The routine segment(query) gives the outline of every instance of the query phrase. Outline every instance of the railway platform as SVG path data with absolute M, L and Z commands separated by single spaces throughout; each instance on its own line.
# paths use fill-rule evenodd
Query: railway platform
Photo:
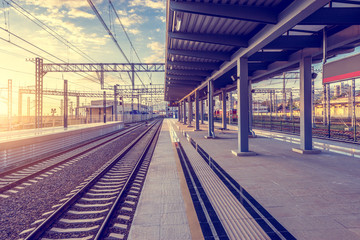
M 292 148 L 297 147 L 299 143 L 298 137 L 284 134 L 274 133 L 256 130 L 258 137 L 250 139 L 250 149 L 258 155 L 238 157 L 231 153 L 231 149 L 236 149 L 237 143 L 237 131 L 231 129 L 227 130 L 215 130 L 217 138 L 213 139 L 204 139 L 207 132 L 207 125 L 201 125 L 201 131 L 195 131 L 190 127 L 174 120 L 168 120 L 179 137 L 179 141 L 183 144 L 191 145 L 194 150 L 201 149 L 209 156 L 210 161 L 213 161 L 233 179 L 239 184 L 239 188 L 249 194 L 249 198 L 257 201 L 260 209 L 265 209 L 264 220 L 275 219 L 296 239 L 360 239 L 360 164 L 358 156 L 359 147 L 357 145 L 318 139 L 314 139 L 314 147 L 322 150 L 321 154 L 311 155 L 293 153 Z M 229 216 L 225 215 L 220 218 L 224 223 Z M 210 201 L 214 203 L 216 198 L 210 196 Z M 252 216 L 248 216 L 249 222 L 253 217 Z M 191 157 L 198 157 L 191 153 Z M 245 218 L 239 215 L 239 219 Z M 189 157 L 190 161 L 195 162 Z
M 166 119 L 149 172 L 130 235 L 130 239 L 140 239 L 139 234 L 148 233 L 157 239 L 165 239 L 167 231 L 173 221 L 177 221 L 179 228 L 174 233 L 174 238 L 195 239 L 193 230 L 199 234 L 199 227 L 190 230 L 189 223 L 197 220 L 193 209 L 189 209 L 188 191 L 184 190 L 183 175 L 179 169 L 178 156 L 174 156 L 174 147 L 170 143 L 170 135 L 171 131 L 175 132 L 177 139 L 182 145 L 196 173 L 200 173 L 199 179 L 227 232 L 231 239 L 240 231 L 246 232 L 242 239 L 246 239 L 245 235 L 267 239 L 272 238 L 269 230 L 263 227 L 260 221 L 247 212 L 239 212 L 239 216 L 232 216 L 231 211 L 227 212 L 221 209 L 222 199 L 220 195 L 227 196 L 229 192 L 222 192 L 227 187 L 216 182 L 214 174 L 209 172 L 212 167 L 200 166 L 201 158 L 196 149 L 200 148 L 234 180 L 239 184 L 239 188 L 249 194 L 248 198 L 255 200 L 261 210 L 269 214 L 263 214 L 266 222 L 275 219 L 285 232 L 290 235 L 283 234 L 285 239 L 360 239 L 360 165 L 358 153 L 360 149 L 357 145 L 318 139 L 314 139 L 314 147 L 322 150 L 321 154 L 313 155 L 304 155 L 293 152 L 292 148 L 297 147 L 299 142 L 298 137 L 289 135 L 257 130 L 257 138 L 250 138 L 250 149 L 258 155 L 239 157 L 235 156 L 231 153 L 231 149 L 235 149 L 237 142 L 237 133 L 236 129 L 221 130 L 215 129 L 217 138 L 213 139 L 205 139 L 207 125 L 201 125 L 201 131 L 195 131 L 187 126 L 173 119 Z M 168 207 L 169 202 L 176 200 L 176 208 L 172 209 Z M 231 223 L 244 221 L 237 228 L 233 225 L 231 230 Z M 227 202 L 227 208 L 232 209 L 237 204 Z M 175 214 L 170 222 L 165 221 L 170 214 Z M 172 189 L 170 194 L 165 194 L 168 189 Z M 175 235 L 181 231 L 183 235 Z M 262 231 L 269 234 L 262 235 Z

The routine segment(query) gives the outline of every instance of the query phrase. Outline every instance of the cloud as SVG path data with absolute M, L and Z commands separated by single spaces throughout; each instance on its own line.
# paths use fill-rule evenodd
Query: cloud
M 47 8 L 60 8 L 65 6 L 66 7 L 72 8 L 89 7 L 89 3 L 88 5 L 87 1 L 73 0 L 23 0 L 26 4 L 30 4 L 36 6 Z M 94 5 L 95 4 L 99 4 L 103 2 L 103 0 L 93 0 Z
M 95 15 L 88 13 L 84 11 L 79 10 L 75 8 L 73 8 L 68 12 L 68 16 L 71 18 L 81 18 L 94 19 L 95 17 Z
M 136 29 L 127 29 L 127 31 L 135 35 L 139 34 L 140 32 L 140 30 Z
M 137 25 L 139 25 L 145 22 L 146 20 L 141 16 L 135 13 L 128 14 L 126 11 L 118 10 L 117 12 L 122 23 L 125 27 L 129 27 L 136 24 Z M 116 20 L 116 21 L 118 24 L 120 23 Z
M 164 44 L 163 44 L 159 42 L 152 42 L 148 44 L 147 43 L 147 47 L 151 50 L 152 54 L 149 56 L 145 58 L 144 57 L 144 62 L 150 63 L 155 62 L 164 62 L 164 54 L 165 56 L 164 48 L 165 50 Z
M 161 0 L 131 0 L 129 6 L 135 7 L 133 6 L 141 6 L 148 7 L 154 9 L 159 9 L 164 10 L 166 6 L 165 1 Z
M 157 16 L 157 18 L 161 21 L 165 23 L 166 21 L 166 17 L 164 16 Z

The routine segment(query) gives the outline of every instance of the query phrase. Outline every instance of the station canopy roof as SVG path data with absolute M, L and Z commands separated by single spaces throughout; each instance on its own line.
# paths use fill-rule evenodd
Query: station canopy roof
M 249 78 L 253 83 L 268 79 L 282 72 L 297 69 L 302 56 L 312 56 L 314 62 L 322 61 L 324 43 L 327 50 L 327 59 L 340 53 L 353 51 L 356 46 L 360 45 L 360 1 L 348 0 L 209 0 L 167 0 L 167 7 L 165 97 L 166 101 L 179 101 L 198 88 L 201 98 L 206 92 L 207 81 L 214 80 L 215 91 L 225 88 L 230 89 L 235 87 L 233 80 L 236 75 L 236 67 L 237 59 L 245 56 L 248 60 Z

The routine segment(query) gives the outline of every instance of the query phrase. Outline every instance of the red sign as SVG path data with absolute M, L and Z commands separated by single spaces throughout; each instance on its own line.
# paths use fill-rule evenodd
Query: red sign
M 340 81 L 347 80 L 360 77 L 360 54 L 358 54 L 353 56 L 342 59 L 332 62 L 328 63 L 323 66 L 324 67 L 324 71 L 323 83 L 328 83 Z

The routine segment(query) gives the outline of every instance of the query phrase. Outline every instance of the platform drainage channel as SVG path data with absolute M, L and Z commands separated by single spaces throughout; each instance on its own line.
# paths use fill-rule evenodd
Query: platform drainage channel
M 205 240 L 218 239 L 225 240 L 229 238 L 221 222 L 209 200 L 193 168 L 184 150 L 179 142 L 175 143 L 176 148 L 185 177 L 191 196 L 194 206 L 200 225 Z
M 223 169 L 219 166 L 217 162 L 202 148 L 184 131 L 184 135 L 188 138 L 187 139 L 200 155 L 203 159 L 211 168 L 214 172 L 221 180 L 232 193 L 236 198 L 244 207 L 255 220 L 268 235 L 272 239 L 287 239 L 292 240 L 296 238 L 281 225 L 270 213 L 255 200 L 252 196 Z

